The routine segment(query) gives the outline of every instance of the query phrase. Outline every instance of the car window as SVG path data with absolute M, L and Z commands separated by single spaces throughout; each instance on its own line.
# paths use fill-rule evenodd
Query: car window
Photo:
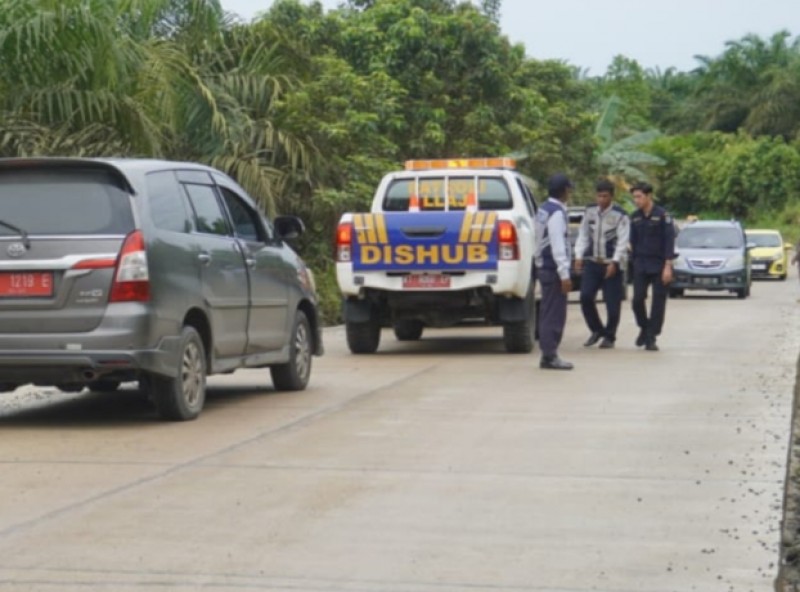
M 521 178 L 517 178 L 517 182 L 525 203 L 525 204 L 530 216 L 533 217 L 536 212 L 535 204 L 528 188 L 525 184 Z
M 230 190 L 222 186 L 220 189 L 233 223 L 235 234 L 242 239 L 253 242 L 265 242 L 264 234 L 256 212 L 255 212 Z
M 135 228 L 129 193 L 122 189 L 117 178 L 108 171 L 90 169 L 34 167 L 22 170 L 0 170 L 0 219 L 23 229 L 33 235 L 126 235 Z M 14 231 L 0 226 L 0 236 L 16 235 Z
M 230 234 L 230 230 L 216 193 L 213 187 L 205 185 L 184 184 L 195 215 L 195 227 L 198 232 L 225 236 Z
M 756 246 L 757 247 L 776 248 L 784 246 L 780 236 L 776 234 L 755 233 L 753 234 L 747 234 L 747 242 Z
M 159 229 L 176 232 L 188 232 L 192 229 L 183 193 L 174 171 L 163 171 L 148 174 L 146 179 L 147 185 L 147 198 L 149 210 L 154 224 Z
M 679 235 L 676 244 L 677 247 L 687 249 L 733 249 L 743 247 L 743 238 L 741 230 L 734 228 L 717 228 L 707 227 L 703 228 L 695 226 L 683 229 Z
M 384 211 L 407 211 L 409 207 L 410 197 L 418 191 L 419 207 L 421 211 L 442 211 L 446 209 L 451 211 L 466 210 L 469 196 L 476 191 L 476 178 L 472 176 L 449 176 L 447 177 L 425 177 L 395 180 L 389 185 L 384 201 Z M 496 177 L 480 176 L 477 179 L 477 204 L 479 210 L 491 210 L 512 209 L 511 193 L 504 179 Z M 447 191 L 447 204 L 445 204 L 445 187 Z

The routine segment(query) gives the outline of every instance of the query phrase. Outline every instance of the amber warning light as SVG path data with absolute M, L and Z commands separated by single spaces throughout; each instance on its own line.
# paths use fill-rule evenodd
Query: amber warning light
M 505 157 L 497 157 L 493 158 L 477 158 L 455 159 L 425 160 L 410 160 L 405 162 L 405 170 L 410 171 L 439 170 L 454 169 L 516 169 L 516 162 L 514 159 Z

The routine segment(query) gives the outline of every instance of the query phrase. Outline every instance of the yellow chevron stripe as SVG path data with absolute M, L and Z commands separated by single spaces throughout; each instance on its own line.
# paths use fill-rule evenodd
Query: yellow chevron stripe
M 377 237 L 375 229 L 375 225 L 373 215 L 368 214 L 364 216 L 368 243 L 373 244 L 377 243 Z
M 383 214 L 375 214 L 375 220 L 377 229 L 378 241 L 379 244 L 388 244 L 388 236 L 386 228 L 385 219 Z
M 366 244 L 366 235 L 364 231 L 364 220 L 363 222 L 364 214 L 355 214 L 353 219 L 355 228 L 357 235 L 357 242 L 360 244 Z
M 461 230 L 459 237 L 459 243 L 466 243 L 469 241 L 469 237 L 472 224 L 472 221 L 474 217 L 474 213 L 466 211 L 464 215 L 462 223 Z
M 480 211 L 475 214 L 475 219 L 472 226 L 470 240 L 471 243 L 476 243 L 480 241 L 482 233 L 482 229 L 486 216 L 486 212 L 480 212 Z
M 497 217 L 497 212 L 489 212 L 486 221 L 484 225 L 483 232 L 481 239 L 481 243 L 489 243 L 491 240 Z

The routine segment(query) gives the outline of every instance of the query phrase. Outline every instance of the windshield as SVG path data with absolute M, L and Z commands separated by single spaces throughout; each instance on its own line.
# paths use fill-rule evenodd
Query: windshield
M 678 248 L 687 249 L 728 249 L 741 248 L 743 245 L 743 239 L 742 232 L 735 228 L 690 227 L 683 230 L 678 236 L 676 244 Z
M 779 235 L 770 233 L 752 233 L 754 234 L 747 233 L 747 242 L 757 247 L 778 248 L 782 246 L 782 242 Z
M 477 182 L 477 204 L 479 210 L 495 210 L 512 209 L 512 199 L 509 189 L 503 178 L 494 177 L 425 177 L 396 180 L 389 186 L 384 202 L 384 211 L 407 211 L 409 207 L 410 197 L 418 192 L 420 211 L 466 210 L 469 196 L 475 195 Z M 445 208 L 445 189 L 447 189 L 447 208 Z
M 34 169 L 0 171 L 0 219 L 9 224 L 0 226 L 0 236 L 12 236 L 21 234 L 8 225 L 24 230 L 31 235 L 124 235 L 133 230 L 134 224 L 129 198 L 109 172 L 104 171 L 60 168 L 56 169 Z

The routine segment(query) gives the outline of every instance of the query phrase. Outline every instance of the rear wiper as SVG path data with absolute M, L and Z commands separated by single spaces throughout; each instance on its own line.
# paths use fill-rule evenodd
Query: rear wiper
M 30 250 L 31 246 L 30 240 L 27 231 L 16 226 L 3 220 L 0 220 L 0 225 L 19 234 L 21 238 L 22 243 L 26 250 Z

